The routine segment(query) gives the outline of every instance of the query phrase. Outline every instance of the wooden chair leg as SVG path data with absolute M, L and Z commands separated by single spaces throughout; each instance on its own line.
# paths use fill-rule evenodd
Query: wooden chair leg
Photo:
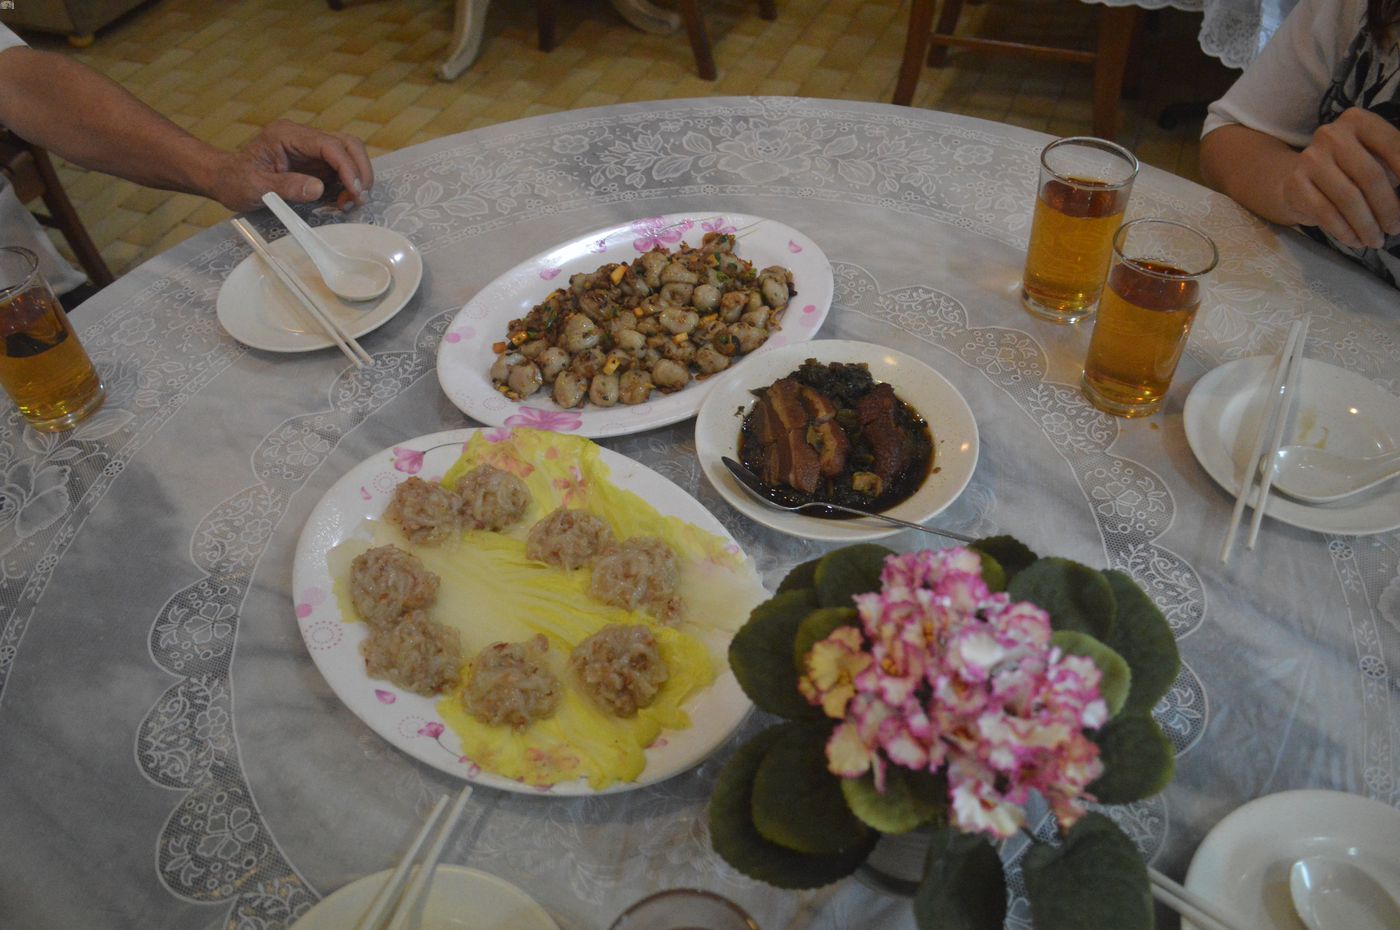
M 906 43 L 897 83 L 892 102 L 897 105 L 907 106 L 911 104 L 924 63 L 924 58 L 928 48 L 935 0 L 912 0 Z
M 1139 11 L 1138 7 L 1130 5 L 1122 7 L 1100 6 L 1099 11 L 1098 38 L 1093 86 L 1093 133 L 1100 138 L 1113 139 L 1119 130 L 1119 105 L 1129 50 Z
M 761 18 L 768 21 L 773 21 L 777 19 L 777 10 L 774 0 L 759 0 L 759 10 Z
M 551 52 L 556 46 L 556 26 L 557 0 L 536 0 L 537 8 L 538 36 L 538 45 L 541 52 Z
M 963 4 L 963 0 L 945 0 L 936 27 L 933 31 L 935 35 L 951 36 L 955 32 Z M 948 47 L 943 44 L 931 43 L 928 53 L 928 66 L 933 67 L 941 67 L 946 63 Z
M 99 287 L 105 287 L 114 281 L 114 277 L 87 232 L 79 216 L 68 197 L 46 151 L 41 147 L 30 145 L 29 148 L 37 169 L 44 182 L 43 199 L 52 219 L 70 244 L 81 266 L 93 283 Z
M 698 0 L 679 0 L 679 8 L 688 34 L 700 77 L 704 80 L 714 81 L 717 77 L 717 71 L 704 21 L 700 11 Z

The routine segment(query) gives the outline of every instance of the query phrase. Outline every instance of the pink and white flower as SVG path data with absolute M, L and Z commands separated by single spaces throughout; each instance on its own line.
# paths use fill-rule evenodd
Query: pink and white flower
M 799 687 L 806 699 L 840 722 L 827 743 L 828 768 L 844 778 L 872 773 L 878 790 L 883 790 L 889 763 L 917 771 L 946 772 L 952 823 L 960 829 L 1005 839 L 1025 824 L 1025 806 L 1032 792 L 1041 794 L 1064 826 L 1072 825 L 1084 812 L 1087 787 L 1103 772 L 1096 745 L 1083 731 L 1103 726 L 1109 715 L 1099 691 L 1100 672 L 1090 659 L 1064 655 L 1052 645 L 1050 617 L 1037 606 L 990 592 L 981 576 L 981 557 L 970 549 L 955 548 L 888 557 L 881 576 L 881 591 L 854 597 L 861 626 L 840 628 L 811 648 Z

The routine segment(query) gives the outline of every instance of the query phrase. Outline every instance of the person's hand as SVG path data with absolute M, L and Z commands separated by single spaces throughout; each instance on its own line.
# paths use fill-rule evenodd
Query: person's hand
M 1395 189 L 1400 180 L 1400 131 L 1380 116 L 1358 107 L 1345 110 L 1334 122 L 1318 127 L 1311 144 L 1299 154 L 1294 171 L 1284 179 L 1283 194 L 1286 206 L 1296 217 L 1297 225 L 1317 226 L 1344 245 L 1355 247 L 1383 248 L 1386 236 L 1400 234 L 1400 200 Z
M 232 211 L 244 211 L 262 207 L 262 194 L 273 191 L 290 203 L 310 202 L 322 198 L 327 181 L 338 180 L 343 189 L 337 200 L 342 209 L 364 203 L 373 182 L 373 171 L 363 143 L 356 137 L 342 133 L 329 133 L 285 120 L 276 120 L 268 125 L 243 148 L 226 156 L 210 195 Z

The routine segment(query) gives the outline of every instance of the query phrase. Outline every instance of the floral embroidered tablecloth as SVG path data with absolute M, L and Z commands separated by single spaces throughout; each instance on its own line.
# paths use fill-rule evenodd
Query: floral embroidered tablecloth
M 248 252 L 227 226 L 208 231 L 126 276 L 74 314 L 111 391 L 105 408 L 70 434 L 37 435 L 9 411 L 0 421 L 0 919 L 3 927 L 282 928 L 336 887 L 392 863 L 411 829 L 452 780 L 390 747 L 343 707 L 317 672 L 303 643 L 290 590 L 292 549 L 311 507 L 347 468 L 405 438 L 468 424 L 437 388 L 434 351 L 459 307 L 500 272 L 553 244 L 608 224 L 689 210 L 767 215 L 811 235 L 834 264 L 837 297 L 819 336 L 883 342 L 924 359 L 960 388 L 979 420 L 983 455 L 968 490 L 938 522 L 974 536 L 1011 531 L 1036 549 L 1130 572 L 1165 609 L 1184 655 L 1180 679 L 1155 711 L 1178 750 L 1177 780 L 1164 795 L 1120 812 L 1120 821 L 1155 865 L 1179 878 L 1208 828 L 1248 799 L 1288 788 L 1327 786 L 1400 804 L 1400 696 L 1390 664 L 1400 656 L 1400 535 L 1330 537 L 1266 521 L 1260 548 L 1221 567 L 1215 556 L 1232 501 L 1197 465 L 1183 438 L 1182 406 L 1192 383 L 1221 362 L 1276 351 L 1295 316 L 1313 313 L 1308 353 L 1400 391 L 1400 323 L 1395 292 L 1293 233 L 1266 227 L 1225 199 L 1163 172 L 1144 168 L 1128 212 L 1186 219 L 1213 235 L 1223 254 L 1165 411 L 1143 421 L 1118 421 L 1090 409 L 1075 387 L 1089 332 L 1032 321 L 1016 302 L 1042 135 L 971 119 L 880 105 L 767 98 L 661 102 L 547 116 L 442 139 L 379 159 L 373 203 L 350 219 L 392 227 L 415 241 L 427 264 L 421 292 L 397 318 L 364 340 L 376 365 L 356 372 L 335 351 L 280 356 L 243 348 L 218 327 L 214 302 L 223 278 Z M 603 927 L 630 902 L 662 886 L 704 886 L 735 898 L 766 927 L 910 926 L 907 905 L 850 881 L 807 894 L 779 892 L 743 879 L 708 850 L 706 796 L 732 744 L 693 771 L 637 792 L 582 800 L 477 792 L 448 860 L 489 870 L 528 889 L 566 929 Z M 823 546 L 758 528 L 726 505 L 698 471 L 690 422 L 604 443 L 668 476 L 710 507 L 748 551 L 769 583 Z M 1016 894 L 1008 927 L 1029 926 L 1024 898 Z M 927 544 L 904 533 L 896 548 Z

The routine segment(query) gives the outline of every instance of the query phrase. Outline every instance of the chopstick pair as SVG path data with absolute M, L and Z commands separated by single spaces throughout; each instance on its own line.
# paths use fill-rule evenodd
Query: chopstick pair
M 230 221 L 234 228 L 244 238 L 283 285 L 301 304 L 347 358 L 358 368 L 373 364 L 373 359 L 352 336 L 341 327 L 320 304 L 316 297 L 305 288 L 288 267 L 272 254 L 267 243 L 256 230 L 239 217 Z
M 1252 445 L 1252 449 L 1220 552 L 1220 562 L 1227 563 L 1237 534 L 1242 515 L 1257 476 L 1259 481 L 1246 548 L 1254 548 L 1267 504 L 1267 498 L 1274 476 L 1274 464 L 1295 399 L 1297 384 L 1302 368 L 1310 316 L 1306 315 L 1292 324 L 1283 348 L 1276 361 L 1270 387 L 1265 397 L 1264 410 Z M 1269 446 L 1265 450 L 1265 440 L 1272 428 Z
M 404 887 L 417 854 L 427 840 L 447 803 L 446 795 L 440 798 L 400 862 L 354 930 L 404 930 L 418 925 L 418 916 L 426 899 L 438 862 L 472 792 L 472 786 L 468 783 L 461 790 L 442 824 L 422 862 L 418 866 L 408 887 Z
M 1189 920 L 1200 930 L 1239 930 L 1238 926 L 1225 917 L 1216 907 L 1160 872 L 1149 867 L 1148 871 L 1153 896 L 1159 901 Z

